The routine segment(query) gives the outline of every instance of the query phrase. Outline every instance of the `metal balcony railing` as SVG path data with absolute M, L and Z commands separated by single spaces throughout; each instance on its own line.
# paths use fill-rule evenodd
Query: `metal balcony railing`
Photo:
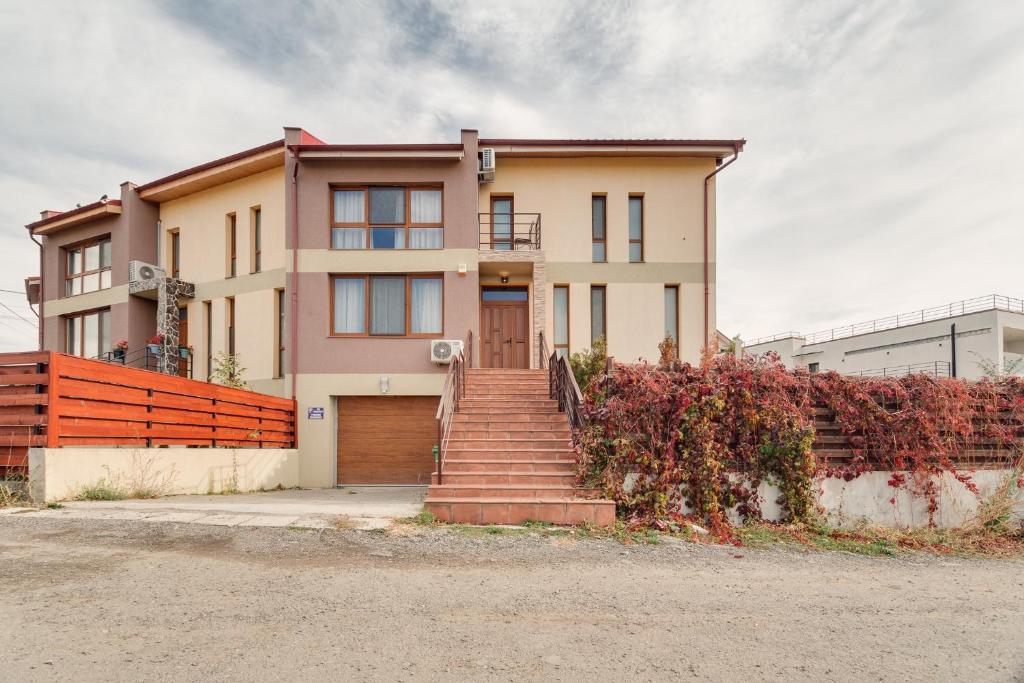
M 479 213 L 479 249 L 484 250 L 503 251 L 526 250 L 541 250 L 541 213 Z
M 745 344 L 749 346 L 790 338 L 802 338 L 806 345 L 865 334 L 990 310 L 1003 310 L 1013 312 L 1024 313 L 1024 299 L 993 294 L 896 315 L 821 331 L 805 335 L 793 331 L 759 338 Z
M 126 350 L 122 353 L 115 351 L 110 351 L 97 356 L 94 360 L 117 364 L 127 367 L 159 372 L 158 354 L 150 350 L 148 345 L 140 349 Z M 189 378 L 193 378 L 193 355 L 191 347 L 180 347 L 180 352 L 178 363 L 178 376 Z
M 912 374 L 923 373 L 938 378 L 951 377 L 951 363 L 947 361 L 926 362 L 872 369 L 856 372 L 844 373 L 852 376 L 871 377 L 897 377 Z

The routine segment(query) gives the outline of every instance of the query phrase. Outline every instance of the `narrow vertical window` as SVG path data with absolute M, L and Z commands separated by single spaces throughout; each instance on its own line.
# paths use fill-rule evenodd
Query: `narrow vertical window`
M 204 342 L 206 362 L 206 377 L 208 382 L 211 381 L 213 368 L 212 335 L 213 326 L 212 325 L 212 302 L 206 300 L 203 305 Z
M 594 195 L 592 198 L 592 261 L 596 263 L 607 261 L 606 245 L 606 197 L 602 195 Z
M 606 338 L 606 290 L 605 286 L 592 285 L 590 290 L 591 316 L 591 343 L 592 345 L 602 338 Z
M 235 277 L 237 273 L 237 219 L 235 214 L 229 214 L 227 217 L 227 250 L 228 254 L 227 277 Z
M 251 273 L 257 273 L 261 272 L 262 266 L 262 238 L 261 209 L 257 207 L 252 210 L 251 220 L 252 232 L 250 241 L 252 246 L 252 262 Z
M 284 344 L 285 336 L 285 290 L 281 289 L 276 291 L 277 325 L 276 335 L 277 339 L 275 377 L 279 378 L 284 376 L 285 359 L 285 348 Z
M 676 346 L 678 352 L 679 331 L 678 322 L 679 289 L 678 285 L 666 285 L 664 292 L 664 303 L 665 337 L 671 337 Z
M 171 233 L 171 258 L 170 262 L 171 268 L 171 277 L 178 278 L 180 273 L 180 234 L 177 230 Z
M 554 330 L 553 341 L 554 353 L 560 357 L 567 357 L 569 352 L 569 288 L 565 285 L 555 285 L 554 290 L 554 311 L 553 324 Z
M 226 299 L 227 315 L 227 352 L 230 356 L 235 354 L 235 300 L 233 296 Z
M 629 196 L 629 258 L 630 262 L 643 262 L 644 258 L 643 242 L 644 222 L 644 198 L 641 196 Z

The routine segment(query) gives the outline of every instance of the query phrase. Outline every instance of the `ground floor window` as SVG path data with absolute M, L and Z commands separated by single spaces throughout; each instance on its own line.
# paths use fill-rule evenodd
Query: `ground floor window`
M 678 348 L 678 338 L 679 330 L 678 323 L 679 289 L 678 285 L 666 285 L 664 292 L 665 334 L 666 336 L 671 338 Z
M 560 357 L 567 357 L 569 350 L 569 287 L 564 285 L 556 285 L 554 289 L 553 324 L 554 331 L 553 340 L 554 353 Z
M 65 351 L 70 354 L 87 358 L 95 358 L 102 354 L 111 350 L 110 321 L 110 313 L 109 308 L 65 317 Z
M 437 336 L 443 333 L 443 277 L 439 275 L 389 275 L 341 275 L 332 277 L 332 290 L 331 333 L 338 336 Z
M 591 345 L 595 344 L 600 338 L 606 338 L 606 289 L 604 286 L 592 285 L 590 290 L 591 300 Z

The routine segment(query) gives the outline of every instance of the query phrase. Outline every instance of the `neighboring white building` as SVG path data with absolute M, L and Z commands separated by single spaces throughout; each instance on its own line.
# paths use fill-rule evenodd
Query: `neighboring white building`
M 984 377 L 986 366 L 1024 376 L 1024 299 L 997 295 L 991 295 L 804 335 L 792 331 L 758 339 L 744 346 L 744 352 L 755 356 L 774 350 L 789 368 L 805 368 L 813 372 L 831 370 L 850 375 L 896 375 L 918 372 L 974 379 Z

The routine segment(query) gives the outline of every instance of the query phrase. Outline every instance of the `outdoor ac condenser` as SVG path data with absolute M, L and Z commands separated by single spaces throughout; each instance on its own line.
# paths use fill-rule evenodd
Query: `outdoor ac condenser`
M 496 163 L 495 150 L 492 148 L 484 148 L 480 150 L 480 169 L 478 175 L 479 182 L 492 182 L 495 180 L 496 168 Z
M 158 266 L 135 260 L 129 261 L 129 283 L 143 282 L 166 277 L 166 273 L 164 269 Z
M 463 342 L 460 340 L 432 340 L 430 349 L 431 361 L 438 364 L 450 364 L 453 358 L 463 352 Z

